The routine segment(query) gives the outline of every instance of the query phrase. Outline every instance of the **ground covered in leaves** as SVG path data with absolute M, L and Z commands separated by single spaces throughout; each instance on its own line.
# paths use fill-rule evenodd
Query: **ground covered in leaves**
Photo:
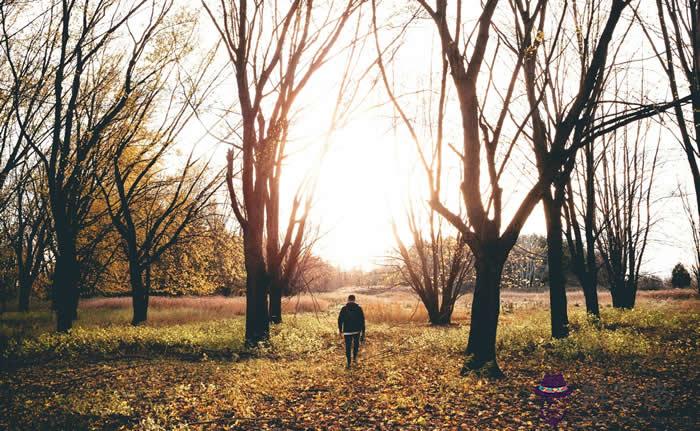
M 697 408 L 698 403 L 700 314 L 695 302 L 646 303 L 631 311 L 603 310 L 602 326 L 591 324 L 579 309 L 571 313 L 572 335 L 565 341 L 551 341 L 548 335 L 548 313 L 531 309 L 504 310 L 499 328 L 499 362 L 508 379 L 494 382 L 474 376 L 458 377 L 469 327 L 462 325 L 448 328 L 370 322 L 358 367 L 345 371 L 341 342 L 335 331 L 334 314 L 288 316 L 284 324 L 276 327 L 269 347 L 247 352 L 240 345 L 243 324 L 239 319 L 157 328 L 131 328 L 122 324 L 100 328 L 80 328 L 72 334 L 60 336 L 45 334 L 4 341 L 0 377 L 0 429 L 17 430 L 43 429 L 234 430 L 351 430 L 532 430 L 549 428 L 539 417 L 539 402 L 531 390 L 545 372 L 561 372 L 576 389 L 567 401 L 567 413 L 559 429 L 700 430 Z

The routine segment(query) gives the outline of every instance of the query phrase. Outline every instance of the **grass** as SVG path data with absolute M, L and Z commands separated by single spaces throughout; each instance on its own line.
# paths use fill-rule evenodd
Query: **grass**
M 430 327 L 416 318 L 414 303 L 400 290 L 373 297 L 358 293 L 368 318 L 368 341 L 362 350 L 360 367 L 347 373 L 342 367 L 342 346 L 336 333 L 335 316 L 345 292 L 315 297 L 326 309 L 286 315 L 283 325 L 273 326 L 270 345 L 252 350 L 243 348 L 243 318 L 234 314 L 236 300 L 221 298 L 155 299 L 150 316 L 156 321 L 141 327 L 128 326 L 129 312 L 125 300 L 94 300 L 81 303 L 80 322 L 70 334 L 53 334 L 49 313 L 35 312 L 23 317 L 9 312 L 0 319 L 5 341 L 2 351 L 3 364 L 12 366 L 0 372 L 1 429 L 402 429 L 542 429 L 536 399 L 530 390 L 544 372 L 561 371 L 577 389 L 571 399 L 564 429 L 697 429 L 698 419 L 695 408 L 698 398 L 700 314 L 697 300 L 672 292 L 667 296 L 640 297 L 638 308 L 628 312 L 602 306 L 602 325 L 591 324 L 581 307 L 570 307 L 571 336 L 563 341 L 550 339 L 548 312 L 539 305 L 541 294 L 505 294 L 498 335 L 499 362 L 509 378 L 494 385 L 475 376 L 458 377 L 468 333 L 468 301 L 461 302 L 457 325 L 445 328 Z

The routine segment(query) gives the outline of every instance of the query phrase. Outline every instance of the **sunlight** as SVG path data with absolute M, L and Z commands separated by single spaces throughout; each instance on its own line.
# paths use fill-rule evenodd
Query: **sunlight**
M 311 217 L 315 225 L 320 227 L 320 239 L 317 245 L 317 252 L 333 264 L 346 269 L 355 268 L 368 269 L 379 263 L 393 247 L 394 243 L 391 228 L 391 217 L 402 213 L 409 194 L 416 191 L 411 186 L 421 173 L 406 152 L 411 153 L 411 142 L 398 142 L 392 134 L 385 132 L 386 126 L 381 124 L 381 119 L 366 117 L 335 133 L 327 154 L 323 160 L 318 180 Z M 288 163 L 288 181 L 284 185 L 297 184 L 309 168 L 308 163 Z M 403 145 L 403 152 L 397 150 Z

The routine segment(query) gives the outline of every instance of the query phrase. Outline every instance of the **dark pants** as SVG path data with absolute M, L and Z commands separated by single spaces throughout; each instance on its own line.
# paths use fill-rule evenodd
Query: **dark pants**
M 360 334 L 353 335 L 344 335 L 346 356 L 348 367 L 351 363 L 351 350 L 352 352 L 352 358 L 356 363 L 358 353 L 360 338 Z

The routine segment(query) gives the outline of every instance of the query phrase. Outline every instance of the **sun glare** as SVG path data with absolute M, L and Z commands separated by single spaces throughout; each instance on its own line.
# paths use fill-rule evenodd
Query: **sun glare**
M 346 269 L 355 268 L 369 269 L 381 261 L 393 247 L 394 241 L 391 229 L 391 219 L 405 208 L 411 187 L 412 179 L 419 173 L 405 155 L 407 148 L 398 148 L 413 145 L 399 142 L 391 133 L 386 133 L 386 126 L 382 127 L 376 119 L 366 118 L 334 133 L 328 151 L 321 164 L 311 217 L 315 225 L 319 227 L 321 237 L 317 244 L 317 252 L 331 263 Z M 288 163 L 288 185 L 296 183 L 304 176 L 309 168 L 308 163 Z

